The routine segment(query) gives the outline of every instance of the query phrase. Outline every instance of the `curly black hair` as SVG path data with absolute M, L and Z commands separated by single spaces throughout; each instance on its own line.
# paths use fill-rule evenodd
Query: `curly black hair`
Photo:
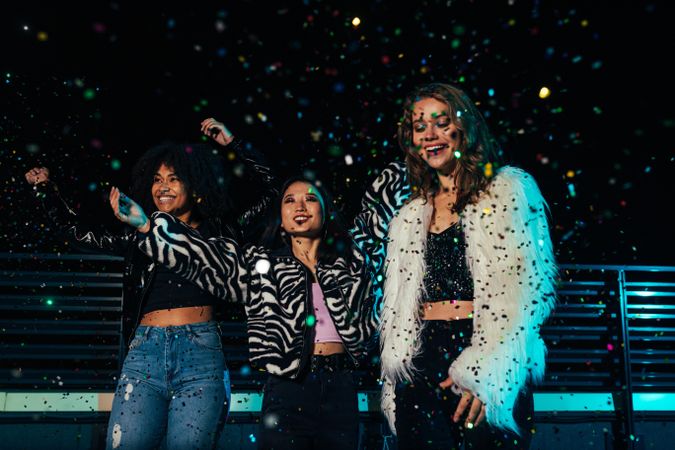
M 181 144 L 173 142 L 168 142 L 151 148 L 141 156 L 132 169 L 132 183 L 130 191 L 131 197 L 138 202 L 148 215 L 157 210 L 151 192 L 154 176 L 162 164 L 172 168 L 184 185 L 187 192 L 192 201 L 192 212 L 197 220 L 203 220 L 215 218 L 225 218 L 233 209 L 227 193 L 229 178 L 224 171 L 224 162 L 218 151 L 208 145 L 199 143 L 195 144 Z
M 280 209 L 284 195 L 289 186 L 297 181 L 308 183 L 319 195 L 323 201 L 322 206 L 323 223 L 321 244 L 319 248 L 319 256 L 332 261 L 340 257 L 351 260 L 351 246 L 352 240 L 342 214 L 337 208 L 330 193 L 319 184 L 301 176 L 294 176 L 289 178 L 284 182 L 276 200 L 267 210 L 267 224 L 260 239 L 260 244 L 268 248 L 275 249 L 285 246 L 290 246 L 290 236 L 286 233 L 282 233 L 281 224 Z

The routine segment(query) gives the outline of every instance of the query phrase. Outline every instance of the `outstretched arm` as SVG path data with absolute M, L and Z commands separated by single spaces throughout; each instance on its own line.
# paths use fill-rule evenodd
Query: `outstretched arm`
M 172 215 L 157 211 L 149 219 L 138 204 L 115 188 L 112 189 L 110 199 L 116 217 L 138 230 L 138 248 L 157 263 L 161 264 L 215 296 L 229 301 L 244 301 L 247 289 L 246 269 L 242 252 L 239 246 L 233 239 L 221 237 L 206 240 L 195 230 Z
M 205 239 L 193 229 L 168 213 L 154 212 L 150 219 L 150 229 L 148 233 L 140 235 L 139 248 L 155 261 L 169 268 L 184 278 L 196 284 L 204 290 L 219 298 L 230 301 L 245 302 L 247 293 L 248 279 L 242 248 L 232 239 L 224 237 Z
M 26 181 L 32 185 L 34 191 L 54 229 L 75 246 L 84 250 L 124 256 L 129 247 L 133 234 L 117 234 L 111 233 L 106 230 L 94 230 L 82 224 L 79 216 L 62 197 L 57 185 L 51 180 L 49 168 L 43 167 L 35 167 L 25 174 Z

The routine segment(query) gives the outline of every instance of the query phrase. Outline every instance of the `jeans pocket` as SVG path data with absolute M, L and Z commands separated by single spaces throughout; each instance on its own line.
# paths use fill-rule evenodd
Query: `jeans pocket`
M 129 345 L 129 349 L 130 351 L 138 348 L 145 340 L 144 336 L 142 335 L 138 335 L 133 338 L 133 339 Z
M 222 344 L 220 336 L 217 332 L 213 331 L 205 331 L 203 332 L 192 333 L 190 336 L 190 341 L 194 344 L 209 350 L 222 350 Z

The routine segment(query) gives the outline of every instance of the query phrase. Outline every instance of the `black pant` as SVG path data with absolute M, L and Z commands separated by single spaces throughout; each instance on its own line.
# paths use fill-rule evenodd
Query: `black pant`
M 288 449 L 350 450 L 358 448 L 358 429 L 359 423 L 357 393 L 351 370 L 345 369 L 316 368 L 297 380 L 270 375 L 265 385 L 258 448 L 279 450 Z
M 490 427 L 485 421 L 473 429 L 467 429 L 463 427 L 465 416 L 456 423 L 451 420 L 461 397 L 453 393 L 450 389 L 442 390 L 437 384 L 447 378 L 449 366 L 464 348 L 469 345 L 472 332 L 472 320 L 455 320 L 453 321 L 425 321 L 422 333 L 422 351 L 413 361 L 417 372 L 412 383 L 399 383 L 396 387 L 396 425 L 398 446 L 399 450 L 443 449 L 447 450 L 458 449 L 527 449 L 530 445 L 533 422 L 533 397 L 529 390 L 521 393 L 515 406 L 514 415 L 516 421 L 523 432 L 523 437 Z

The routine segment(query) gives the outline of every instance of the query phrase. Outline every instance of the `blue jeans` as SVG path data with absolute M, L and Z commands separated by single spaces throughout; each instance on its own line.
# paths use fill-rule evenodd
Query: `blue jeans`
M 115 394 L 108 427 L 106 449 L 146 449 L 157 448 L 166 436 L 166 449 L 209 449 L 213 447 L 226 417 L 229 400 L 229 388 L 224 381 L 225 364 L 219 332 L 216 322 L 205 322 L 188 325 L 163 327 L 139 326 L 129 348 Z

